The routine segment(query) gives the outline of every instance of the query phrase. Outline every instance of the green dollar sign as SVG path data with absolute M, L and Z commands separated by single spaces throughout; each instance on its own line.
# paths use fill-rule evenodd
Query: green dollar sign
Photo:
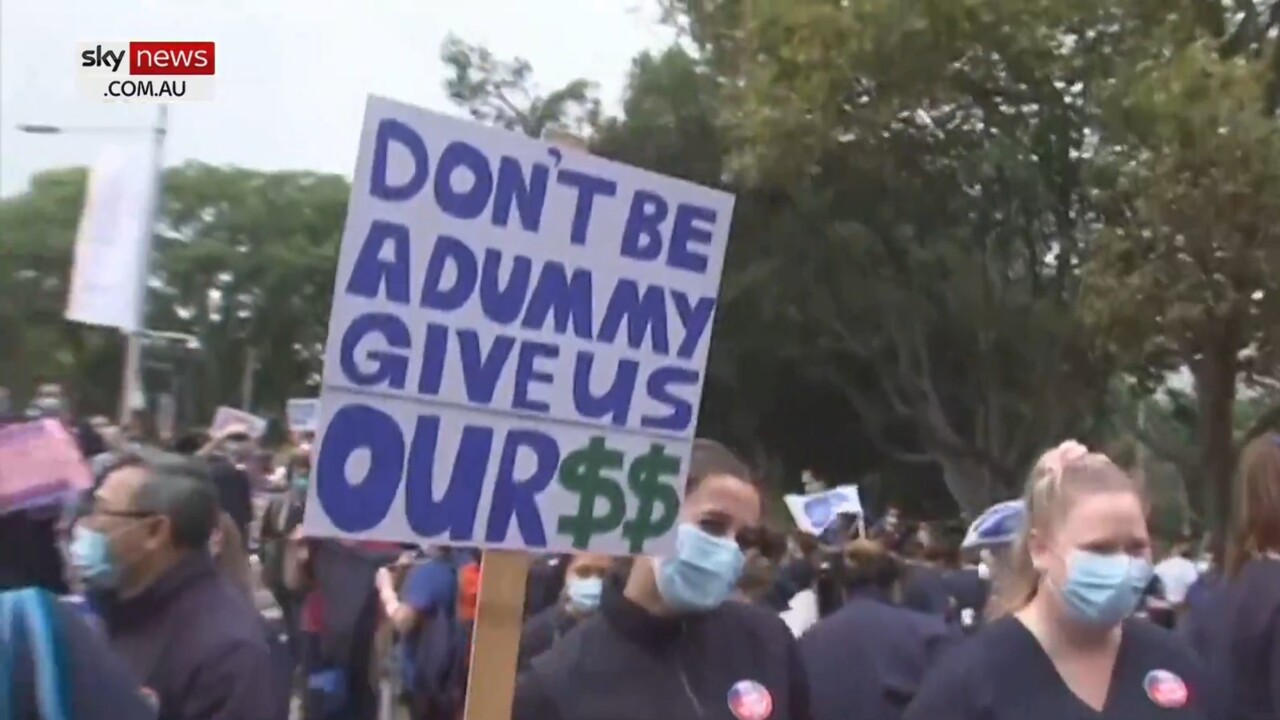
M 568 454 L 559 466 L 558 479 L 564 488 L 579 495 L 578 512 L 573 515 L 565 515 L 558 518 L 557 533 L 571 535 L 573 548 L 586 550 L 593 536 L 612 531 L 624 520 L 626 508 L 626 499 L 620 483 L 604 473 L 608 470 L 620 470 L 623 466 L 623 454 L 606 446 L 604 436 L 591 437 L 586 446 Z M 608 507 L 602 516 L 596 516 L 597 498 L 603 497 Z
M 664 534 L 674 525 L 679 505 L 679 496 L 672 481 L 680 470 L 680 458 L 665 453 L 665 445 L 654 443 L 647 453 L 636 458 L 628 469 L 628 484 L 638 501 L 638 505 L 632 518 L 623 524 L 622 535 L 629 540 L 631 553 L 638 553 L 642 551 L 646 540 Z M 660 512 L 658 517 L 654 518 L 655 504 Z

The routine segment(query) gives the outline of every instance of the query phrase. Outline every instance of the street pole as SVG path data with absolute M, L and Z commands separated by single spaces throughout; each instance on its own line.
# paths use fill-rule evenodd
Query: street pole
M 140 317 L 133 332 L 126 333 L 126 341 L 121 383 L 120 410 L 121 427 L 128 427 L 135 407 L 145 408 L 145 397 L 142 374 L 142 351 L 146 318 L 146 301 L 148 292 L 152 250 L 155 232 L 162 207 L 163 179 L 163 151 L 168 129 L 168 105 L 160 105 L 153 132 L 152 170 L 154 183 L 148 222 L 141 255 L 141 281 L 135 291 L 139 293 L 138 306 Z

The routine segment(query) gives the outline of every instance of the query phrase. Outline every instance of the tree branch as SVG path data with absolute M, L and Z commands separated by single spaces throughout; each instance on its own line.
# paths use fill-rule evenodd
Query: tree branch
M 884 429 L 878 419 L 879 415 L 868 400 L 855 389 L 841 382 L 840 386 L 845 397 L 853 407 L 862 421 L 863 428 L 867 436 L 877 448 L 891 457 L 902 462 L 920 464 L 932 464 L 936 461 L 932 456 L 926 453 L 910 452 L 897 447 L 887 439 L 884 433 Z
M 1181 470 L 1196 467 L 1197 459 L 1193 452 L 1189 452 L 1139 426 L 1135 420 L 1118 415 L 1117 420 L 1123 427 L 1125 431 L 1131 434 L 1156 454 L 1174 464 Z

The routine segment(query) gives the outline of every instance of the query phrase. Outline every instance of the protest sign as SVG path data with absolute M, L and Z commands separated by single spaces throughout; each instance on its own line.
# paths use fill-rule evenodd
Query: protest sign
M 286 404 L 286 413 L 288 428 L 291 432 L 315 432 L 319 418 L 319 398 L 294 398 L 288 400 Z
M 225 406 L 219 406 L 216 411 L 209 431 L 211 435 L 216 436 L 223 430 L 232 425 L 241 425 L 245 427 L 252 438 L 257 439 L 262 437 L 267 428 L 267 420 L 242 410 Z
M 307 534 L 557 552 L 660 553 L 670 550 L 697 416 L 733 202 L 731 195 L 373 96 L 367 106 L 336 278 L 326 351 L 311 495 L 304 526 Z
M 57 420 L 46 419 L 0 427 L 0 514 L 58 502 L 73 494 L 92 488 L 92 475 L 80 452 L 74 437 Z
M 784 496 L 784 501 L 799 530 L 814 535 L 819 535 L 841 514 L 849 514 L 864 515 L 858 485 L 845 485 L 832 489 L 803 495 L 789 494 Z

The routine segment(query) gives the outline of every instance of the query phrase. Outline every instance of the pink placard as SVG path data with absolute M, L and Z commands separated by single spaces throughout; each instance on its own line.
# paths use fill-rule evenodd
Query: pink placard
M 43 505 L 61 500 L 72 494 L 92 488 L 92 474 L 73 437 L 57 420 L 45 419 L 0 428 L 0 513 Z

